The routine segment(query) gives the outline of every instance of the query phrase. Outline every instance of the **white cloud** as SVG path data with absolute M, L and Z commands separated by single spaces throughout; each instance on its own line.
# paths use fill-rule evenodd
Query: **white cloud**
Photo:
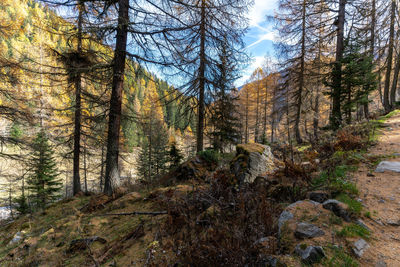
M 250 10 L 248 16 L 250 20 L 250 26 L 255 26 L 259 24 L 264 21 L 265 21 L 266 17 L 267 14 L 272 12 L 277 6 L 277 0 L 255 0 L 253 5 Z

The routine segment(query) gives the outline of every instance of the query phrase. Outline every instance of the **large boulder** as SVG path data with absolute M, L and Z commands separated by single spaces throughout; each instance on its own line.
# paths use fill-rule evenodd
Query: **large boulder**
M 383 161 L 381 162 L 380 162 L 375 171 L 375 172 L 382 173 L 386 171 L 388 171 L 400 173 L 400 162 L 393 162 L 387 161 Z
M 295 251 L 301 258 L 303 262 L 307 264 L 311 264 L 318 263 L 321 259 L 325 257 L 324 249 L 320 246 L 310 246 L 299 244 L 298 246 L 297 244 Z
M 231 163 L 231 171 L 237 178 L 240 183 L 253 183 L 258 176 L 261 176 L 274 171 L 276 167 L 274 160 L 274 156 L 272 155 L 270 147 L 262 144 L 253 143 L 251 144 L 238 144 L 236 148 L 236 156 Z

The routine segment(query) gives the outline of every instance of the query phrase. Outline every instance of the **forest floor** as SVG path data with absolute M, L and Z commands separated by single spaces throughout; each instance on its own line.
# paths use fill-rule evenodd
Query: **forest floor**
M 370 219 L 366 219 L 365 223 L 370 228 L 373 233 L 369 248 L 361 261 L 361 266 L 374 266 L 378 267 L 389 266 L 400 266 L 400 173 L 390 172 L 379 173 L 375 172 L 376 165 L 382 160 L 400 162 L 400 121 L 400 114 L 396 114 L 385 121 L 384 126 L 379 136 L 378 143 L 370 149 L 367 156 L 375 162 L 362 164 L 354 176 L 355 180 L 360 191 L 360 197 L 363 204 L 366 217 L 370 217 Z

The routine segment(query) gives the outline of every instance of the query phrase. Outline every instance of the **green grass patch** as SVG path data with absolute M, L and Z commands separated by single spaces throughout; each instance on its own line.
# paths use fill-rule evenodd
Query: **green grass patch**
M 400 109 L 395 109 L 397 110 L 394 110 L 385 115 L 380 118 L 382 119 L 388 119 L 396 115 L 400 114 Z
M 342 193 L 337 196 L 336 195 L 336 199 L 348 205 L 350 212 L 354 213 L 352 214 L 360 215 L 362 210 L 362 204 L 358 201 L 354 199 L 353 199 L 347 195 Z
M 369 211 L 368 211 L 364 213 L 364 216 L 370 219 L 372 218 L 371 212 Z
M 368 240 L 370 236 L 370 231 L 359 225 L 353 223 L 343 227 L 341 230 L 336 232 L 337 236 L 342 237 L 360 237 Z
M 331 245 L 326 248 L 326 249 L 330 251 L 332 254 L 332 256 L 324 260 L 322 263 L 323 266 L 336 267 L 358 267 L 359 263 L 354 259 L 341 247 Z

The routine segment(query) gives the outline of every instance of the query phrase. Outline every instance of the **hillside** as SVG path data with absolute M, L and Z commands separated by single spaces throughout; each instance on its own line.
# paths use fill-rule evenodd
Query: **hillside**
M 60 201 L 48 207 L 45 211 L 19 217 L 14 221 L 3 223 L 0 228 L 1 245 L 0 261 L 3 266 L 183 266 L 189 264 L 196 266 L 241 266 L 244 262 L 259 266 L 302 266 L 302 262 L 319 266 L 381 266 L 396 266 L 400 261 L 396 253 L 398 229 L 396 213 L 397 201 L 391 197 L 396 194 L 397 173 L 380 173 L 374 172 L 377 163 L 386 158 L 398 163 L 398 147 L 396 142 L 400 114 L 395 112 L 391 115 L 381 118 L 370 125 L 382 127 L 377 142 L 370 142 L 375 138 L 371 131 L 364 142 L 359 132 L 368 125 L 355 126 L 333 143 L 325 142 L 318 153 L 308 148 L 296 156 L 310 161 L 295 165 L 282 161 L 274 148 L 275 160 L 267 147 L 258 144 L 238 145 L 235 159 L 220 159 L 218 165 L 210 155 L 203 154 L 189 161 L 158 182 L 165 185 L 151 188 L 138 184 L 120 190 L 112 197 L 102 195 L 78 196 Z M 324 156 L 324 152 L 328 146 L 337 151 Z M 368 144 L 374 145 L 367 153 Z M 392 188 L 393 192 L 387 192 L 387 188 Z M 326 200 L 331 197 L 337 200 Z

